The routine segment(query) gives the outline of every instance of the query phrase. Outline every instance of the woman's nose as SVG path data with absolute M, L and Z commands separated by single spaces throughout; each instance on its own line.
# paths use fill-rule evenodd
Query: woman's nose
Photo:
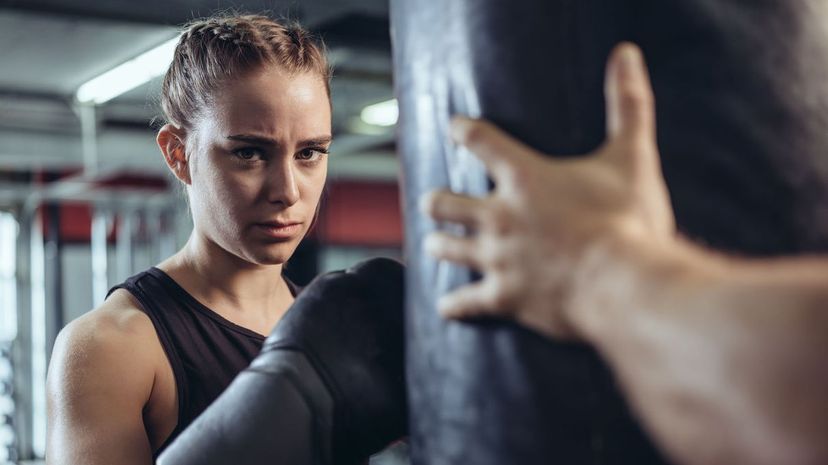
M 296 168 L 291 159 L 284 162 L 285 163 L 274 164 L 266 184 L 268 201 L 272 203 L 281 203 L 287 206 L 292 205 L 299 201 L 300 195 L 296 172 Z

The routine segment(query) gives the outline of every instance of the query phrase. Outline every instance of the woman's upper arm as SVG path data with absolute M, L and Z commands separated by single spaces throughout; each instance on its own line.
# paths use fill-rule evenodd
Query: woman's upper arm
M 152 452 L 144 425 L 142 413 L 151 392 L 155 373 L 149 350 L 140 350 L 146 338 L 142 334 L 140 321 L 125 322 L 124 318 L 111 318 L 107 315 L 87 315 L 67 326 L 57 338 L 50 365 L 47 383 L 48 407 L 47 462 L 51 465 L 101 464 L 148 465 L 152 463 Z

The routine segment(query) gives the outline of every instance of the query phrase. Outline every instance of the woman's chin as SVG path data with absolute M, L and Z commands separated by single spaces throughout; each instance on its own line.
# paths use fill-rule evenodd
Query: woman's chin
M 296 248 L 296 244 L 280 244 L 277 246 L 271 246 L 248 251 L 247 255 L 251 258 L 253 262 L 259 265 L 269 266 L 274 265 L 281 265 L 287 262 L 293 254 Z

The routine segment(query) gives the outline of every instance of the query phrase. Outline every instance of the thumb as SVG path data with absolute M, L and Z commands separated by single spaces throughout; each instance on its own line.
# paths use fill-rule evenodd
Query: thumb
M 608 63 L 605 81 L 605 89 L 607 124 L 607 134 L 610 143 L 620 143 L 632 150 L 620 150 L 616 152 L 630 156 L 639 156 L 641 152 L 655 147 L 655 118 L 654 97 L 647 69 L 640 49 L 632 43 L 622 43 L 613 50 Z

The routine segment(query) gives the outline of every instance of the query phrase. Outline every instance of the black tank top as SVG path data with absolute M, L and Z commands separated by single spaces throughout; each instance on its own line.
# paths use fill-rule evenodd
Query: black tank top
M 160 269 L 153 267 L 128 279 L 110 290 L 109 294 L 118 289 L 125 289 L 137 299 L 141 309 L 151 320 L 173 371 L 178 396 L 178 422 L 170 436 L 155 453 L 155 457 L 209 405 L 252 360 L 259 352 L 264 341 L 264 336 L 229 321 L 199 302 Z M 295 297 L 299 289 L 285 277 L 291 292 Z

